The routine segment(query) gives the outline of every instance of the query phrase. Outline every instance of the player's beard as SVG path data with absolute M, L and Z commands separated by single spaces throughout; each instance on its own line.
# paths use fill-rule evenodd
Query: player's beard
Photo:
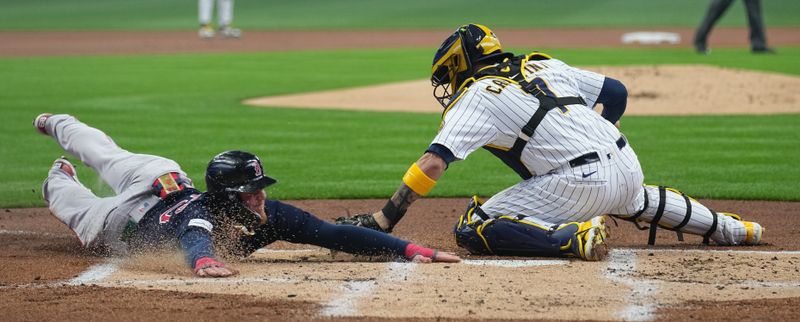
M 240 196 L 245 207 L 259 216 L 261 224 L 265 224 L 267 217 L 265 210 L 266 193 L 262 190 L 257 193 L 241 193 Z

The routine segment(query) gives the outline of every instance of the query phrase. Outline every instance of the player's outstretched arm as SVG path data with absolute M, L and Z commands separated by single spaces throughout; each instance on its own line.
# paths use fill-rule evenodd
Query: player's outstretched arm
M 335 225 L 320 219 L 312 214 L 294 206 L 276 201 L 271 201 L 268 206 L 270 210 L 270 220 L 268 229 L 258 229 L 252 238 L 258 239 L 262 233 L 269 233 L 271 241 L 282 240 L 294 243 L 314 245 L 330 249 L 354 254 L 372 256 L 382 256 L 386 255 L 399 256 L 411 261 L 427 263 L 432 262 L 457 262 L 461 259 L 451 253 L 438 252 L 432 249 L 414 244 L 410 242 L 382 232 L 352 225 Z
M 456 263 L 461 261 L 461 258 L 452 253 L 446 252 L 441 252 L 428 248 L 411 243 L 406 246 L 405 253 L 405 257 L 413 262 L 420 263 L 443 262 Z
M 180 238 L 179 236 L 179 242 L 195 275 L 202 277 L 226 277 L 238 274 L 238 271 L 234 269 L 215 259 L 213 248 L 213 240 L 211 236 L 210 227 L 204 226 L 205 227 L 189 226 L 185 222 L 189 221 L 187 217 L 179 227 Z

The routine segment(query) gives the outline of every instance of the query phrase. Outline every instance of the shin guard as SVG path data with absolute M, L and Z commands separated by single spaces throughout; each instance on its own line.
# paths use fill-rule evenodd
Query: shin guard
M 639 229 L 649 229 L 648 245 L 654 245 L 657 227 L 675 231 L 679 240 L 683 241 L 682 232 L 703 236 L 703 243 L 708 244 L 712 239 L 719 244 L 739 244 L 738 226 L 744 226 L 738 219 L 725 213 L 718 213 L 679 191 L 668 187 L 644 185 L 643 189 L 642 200 L 637 202 L 642 204 L 641 209 L 632 215 L 614 215 L 615 217 L 634 222 L 638 226 L 638 222 L 647 222 L 651 226 Z

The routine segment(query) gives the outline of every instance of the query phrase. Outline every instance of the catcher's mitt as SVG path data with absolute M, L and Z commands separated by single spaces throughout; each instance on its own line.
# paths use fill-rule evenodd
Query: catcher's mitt
M 382 232 L 386 233 L 390 233 L 392 231 L 382 229 L 371 214 L 367 213 L 368 214 L 358 214 L 353 216 L 347 217 L 340 217 L 335 220 L 335 223 L 341 225 L 351 225 L 363 227 L 368 228 Z

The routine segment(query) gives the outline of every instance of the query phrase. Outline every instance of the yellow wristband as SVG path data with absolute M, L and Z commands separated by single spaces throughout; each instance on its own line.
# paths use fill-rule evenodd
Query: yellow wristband
M 403 178 L 403 182 L 416 193 L 422 196 L 427 195 L 432 189 L 436 183 L 436 181 L 432 179 L 423 172 L 415 162 L 406 172 Z

